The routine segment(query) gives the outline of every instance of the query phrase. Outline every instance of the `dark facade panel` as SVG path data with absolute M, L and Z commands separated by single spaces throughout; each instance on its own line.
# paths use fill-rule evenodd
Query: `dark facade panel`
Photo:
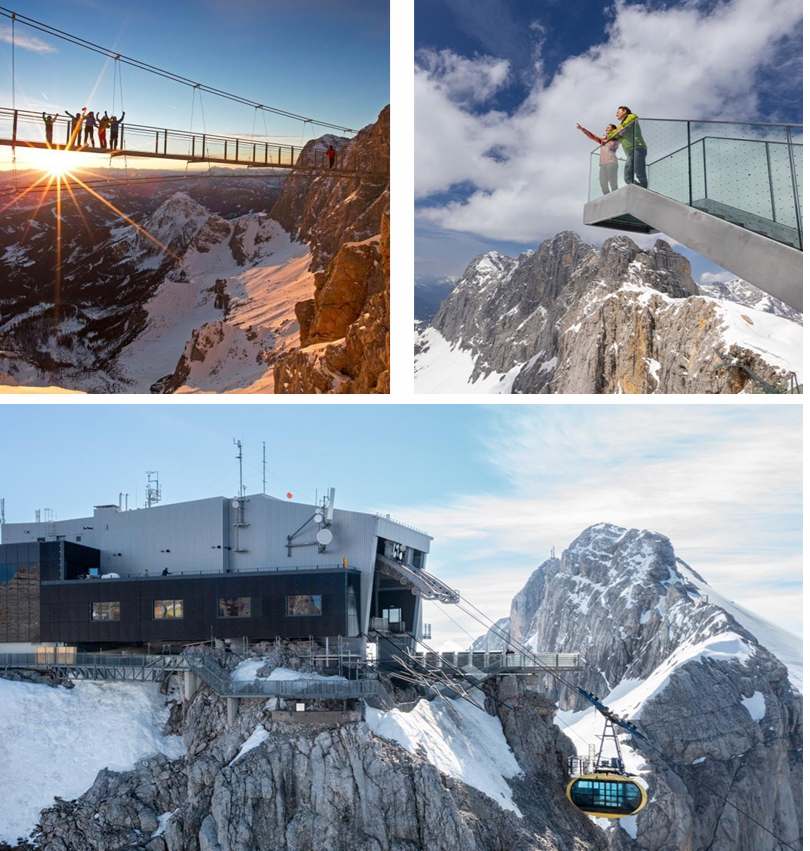
M 301 638 L 358 634 L 359 628 L 355 618 L 348 617 L 350 587 L 359 601 L 360 574 L 355 571 L 327 571 L 242 575 L 226 574 L 190 577 L 149 577 L 108 580 L 91 579 L 42 584 L 42 640 L 74 644 L 190 642 L 207 640 L 212 637 L 238 639 Z M 290 616 L 287 612 L 287 597 L 320 596 L 322 614 L 318 616 Z M 250 617 L 220 617 L 219 598 L 250 598 Z M 154 619 L 154 600 L 183 600 L 183 619 Z M 120 621 L 92 621 L 90 615 L 92 602 L 120 602 Z

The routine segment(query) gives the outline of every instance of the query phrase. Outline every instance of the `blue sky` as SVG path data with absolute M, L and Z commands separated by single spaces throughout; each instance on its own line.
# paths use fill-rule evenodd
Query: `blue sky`
M 558 553 L 589 525 L 604 521 L 668 534 L 678 554 L 728 597 L 795 631 L 801 630 L 801 413 L 797 406 L 682 405 L 630 406 L 342 405 L 337 407 L 216 405 L 95 405 L 4 405 L 0 418 L 4 457 L 0 488 L 9 522 L 30 519 L 37 508 L 53 507 L 61 518 L 87 515 L 94 504 L 117 502 L 120 490 L 130 493 L 130 506 L 144 502 L 145 470 L 159 470 L 166 502 L 237 493 L 239 475 L 232 438 L 243 438 L 247 491 L 261 491 L 261 440 L 267 440 L 269 494 L 305 502 L 334 485 L 339 507 L 386 512 L 435 536 L 429 566 L 494 618 L 508 614 L 511 599 L 554 545 Z M 430 605 L 425 615 L 439 641 L 466 641 L 443 608 Z M 478 627 L 460 620 L 474 634 Z
M 591 242 L 599 244 L 612 232 L 580 224 L 588 180 L 588 155 L 594 145 L 574 128 L 577 122 L 599 133 L 614 116 L 617 105 L 627 103 L 642 117 L 801 123 L 801 0 L 647 0 L 549 0 L 541 4 L 527 0 L 416 0 L 416 280 L 460 274 L 474 255 L 493 248 L 512 257 L 563 229 L 574 229 Z M 678 247 L 692 262 L 694 279 L 722 271 L 689 249 Z M 643 248 L 657 237 L 639 237 Z
M 88 40 L 210 86 L 309 117 L 356 129 L 372 122 L 389 100 L 389 33 L 388 4 L 370 0 L 307 0 L 303 3 L 292 0 L 233 0 L 227 4 L 213 0 L 141 0 L 129 4 L 96 0 L 28 0 L 17 11 Z M 17 50 L 17 106 L 38 111 L 89 108 L 113 110 L 113 66 L 101 56 L 18 24 L 17 33 L 23 40 Z M 188 130 L 191 122 L 192 89 L 124 65 L 122 73 L 124 105 L 130 122 Z M 249 135 L 253 127 L 253 109 L 203 94 L 207 132 Z M 0 17 L 0 104 L 11 106 L 10 46 L 7 42 L 10 20 Z M 267 115 L 268 133 L 300 143 L 303 124 Z M 195 128 L 202 133 L 203 126 L 197 102 Z M 303 141 L 314 134 L 308 125 Z M 256 132 L 264 132 L 260 117 Z

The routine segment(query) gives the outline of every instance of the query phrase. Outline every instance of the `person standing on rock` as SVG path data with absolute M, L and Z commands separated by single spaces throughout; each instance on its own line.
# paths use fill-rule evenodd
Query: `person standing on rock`
M 619 145 L 619 140 L 608 141 L 607 136 L 618 127 L 614 124 L 608 124 L 605 131 L 605 137 L 600 137 L 578 124 L 577 128 L 592 140 L 600 144 L 600 167 L 599 178 L 603 196 L 618 189 L 618 162 L 616 151 Z
M 631 112 L 628 106 L 620 106 L 617 110 L 616 116 L 620 122 L 618 128 L 607 136 L 608 140 L 620 139 L 626 158 L 624 177 L 625 184 L 637 184 L 647 189 L 648 184 L 646 165 L 647 146 L 643 138 L 638 116 Z
M 326 155 L 329 162 L 329 168 L 332 169 L 334 168 L 336 157 L 336 151 L 332 145 L 330 145 L 326 152 Z

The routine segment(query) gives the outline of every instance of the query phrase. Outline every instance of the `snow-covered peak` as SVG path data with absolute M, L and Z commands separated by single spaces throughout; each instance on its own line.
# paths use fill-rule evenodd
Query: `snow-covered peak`
M 486 253 L 476 256 L 470 263 L 454 289 L 459 290 L 472 288 L 477 291 L 484 289 L 491 285 L 500 283 L 504 276 L 513 270 L 518 261 L 496 251 L 490 251 Z
M 212 215 L 207 209 L 184 192 L 177 192 L 168 199 L 143 220 L 138 231 L 133 234 L 136 247 L 146 256 L 165 254 L 164 248 L 175 257 L 183 252 L 198 235 L 209 220 L 214 220 L 214 224 L 227 224 L 220 217 Z
M 730 281 L 699 284 L 699 290 L 701 294 L 718 300 L 735 302 L 749 308 L 789 319 L 803 325 L 803 315 L 783 302 L 768 294 L 748 282 L 738 278 Z

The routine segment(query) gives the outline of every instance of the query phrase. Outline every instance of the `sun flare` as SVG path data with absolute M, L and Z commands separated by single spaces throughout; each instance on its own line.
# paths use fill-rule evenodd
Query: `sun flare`
M 80 162 L 80 157 L 76 152 L 60 150 L 37 150 L 29 152 L 30 159 L 33 167 L 41 170 L 53 176 L 62 176 L 77 168 Z

